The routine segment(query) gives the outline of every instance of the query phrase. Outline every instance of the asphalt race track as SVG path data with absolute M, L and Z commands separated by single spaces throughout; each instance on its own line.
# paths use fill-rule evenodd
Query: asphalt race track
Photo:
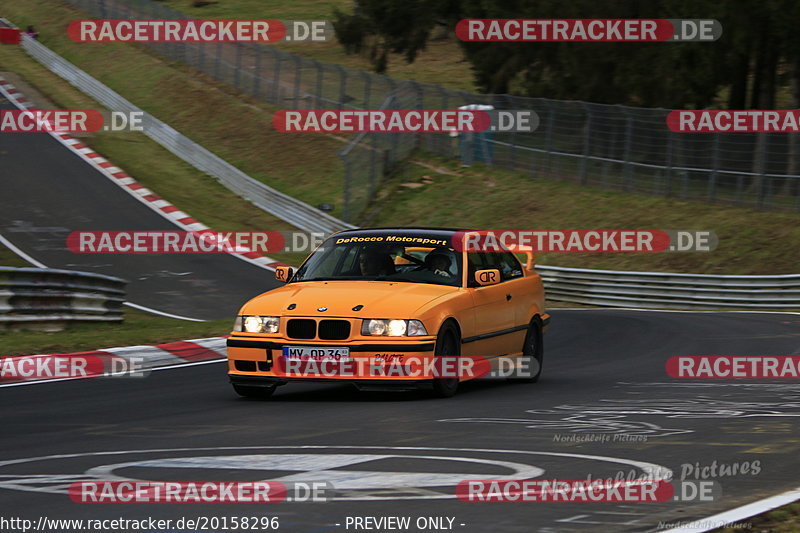
M 343 385 L 299 384 L 282 387 L 270 401 L 240 400 L 228 386 L 224 364 L 216 363 L 158 371 L 141 378 L 81 380 L 3 388 L 0 415 L 0 516 L 29 518 L 147 518 L 278 516 L 282 532 L 346 531 L 347 517 L 399 516 L 452 518 L 454 532 L 654 531 L 660 523 L 701 518 L 795 488 L 800 467 L 800 398 L 796 384 L 783 380 L 673 380 L 666 376 L 664 362 L 672 355 L 788 355 L 800 353 L 800 315 L 745 313 L 681 313 L 586 309 L 552 311 L 552 326 L 546 338 L 545 376 L 538 385 L 488 381 L 467 383 L 455 398 L 437 401 L 421 393 L 359 393 Z M 759 461 L 759 472 L 714 478 L 722 487 L 722 497 L 714 502 L 614 503 L 466 503 L 453 498 L 458 479 L 516 477 L 554 479 L 608 477 L 653 465 L 672 470 L 677 484 L 685 464 L 711 465 L 715 460 L 719 465 Z M 71 481 L 110 478 L 151 480 L 315 480 L 335 483 L 334 501 L 325 503 L 227 504 L 83 504 L 71 502 L 65 491 Z M 568 442 L 580 435 L 607 435 L 606 441 Z
M 137 200 L 46 133 L 4 133 L 0 138 L 0 234 L 23 251 L 49 267 L 100 273 L 129 279 L 127 301 L 165 312 L 200 319 L 226 318 L 234 316 L 240 305 L 252 297 L 276 286 L 271 272 L 226 254 L 158 255 L 74 254 L 65 245 L 69 232 L 81 230 L 175 230 L 179 228 Z M 5 101 L 0 109 L 16 109 Z

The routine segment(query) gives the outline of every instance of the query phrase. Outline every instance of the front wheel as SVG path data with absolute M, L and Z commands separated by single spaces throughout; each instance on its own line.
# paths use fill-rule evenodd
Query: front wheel
M 460 344 L 458 334 L 453 326 L 446 325 L 439 331 L 435 345 L 435 356 L 456 356 L 460 355 Z M 448 398 L 454 396 L 458 390 L 459 382 L 459 377 L 453 377 L 451 378 L 439 378 L 433 380 L 433 389 L 435 396 L 442 398 Z
M 245 398 L 260 399 L 265 399 L 270 397 L 276 389 L 276 386 L 261 387 L 233 384 L 233 387 L 236 393 Z

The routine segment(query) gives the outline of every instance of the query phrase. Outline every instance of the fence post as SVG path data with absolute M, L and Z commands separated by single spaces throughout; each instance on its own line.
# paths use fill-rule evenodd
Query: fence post
M 372 78 L 370 74 L 361 70 L 362 77 L 365 79 L 364 90 L 363 104 L 365 109 L 370 109 L 370 98 L 371 82 Z
M 198 70 L 204 73 L 205 61 L 205 43 L 201 42 L 197 42 L 198 49 Z
M 254 98 L 259 98 L 260 94 L 261 70 L 262 52 L 263 46 L 256 45 L 252 48 L 255 52 L 255 66 L 254 70 L 253 91 L 252 90 Z
M 424 103 L 423 93 L 420 85 L 414 81 L 408 81 L 413 91 L 413 97 L 414 101 L 411 107 L 414 109 L 423 109 Z M 413 136 L 412 150 L 420 146 L 423 136 L 424 135 L 427 142 L 429 135 L 414 131 Z
M 242 43 L 235 43 L 235 59 L 234 82 L 234 87 L 240 90 L 240 73 L 242 66 L 242 50 L 243 46 Z
M 756 193 L 756 205 L 758 209 L 762 209 L 764 205 L 764 197 L 766 165 L 766 133 L 759 133 L 757 139 L 756 155 L 758 159 L 757 160 L 756 174 L 758 175 L 755 185 Z
M 712 202 L 716 199 L 716 190 L 718 173 L 720 144 L 720 132 L 715 132 L 712 151 L 712 169 L 709 175 L 708 189 L 707 194 L 707 201 Z
M 763 148 L 761 152 L 760 179 L 759 204 L 759 208 L 764 208 L 770 205 L 772 194 L 772 180 L 767 176 L 768 172 L 768 144 L 769 138 L 767 133 L 763 133 L 764 139 L 763 144 Z
M 551 162 L 553 147 L 553 141 L 554 119 L 555 113 L 553 107 L 548 99 L 544 99 L 543 102 L 546 106 L 548 110 L 548 119 L 545 144 L 547 155 L 545 162 L 545 166 L 547 174 L 552 175 L 551 166 Z
M 337 70 L 339 73 L 340 78 L 339 91 L 338 104 L 338 108 L 340 111 L 343 107 L 346 96 L 346 73 L 340 65 L 336 65 Z
M 275 96 L 274 100 L 272 103 L 279 106 L 281 105 L 281 87 L 280 83 L 281 71 L 282 59 L 281 54 L 277 53 L 272 47 L 266 49 L 273 55 L 275 66 L 275 74 L 273 84 L 273 93 Z
M 673 163 L 674 141 L 674 132 L 670 131 L 666 131 L 667 139 L 666 160 L 665 171 L 664 192 L 663 196 L 670 197 L 672 193 L 672 171 Z
M 316 70 L 315 101 L 314 109 L 320 109 L 324 108 L 323 89 L 322 89 L 324 73 L 324 69 L 318 61 L 314 60 L 313 59 L 313 63 Z
M 632 176 L 632 167 L 630 157 L 633 122 L 632 117 L 625 107 L 620 107 L 626 118 L 626 125 L 623 160 L 624 162 L 623 188 L 626 192 L 631 190 Z
M 342 217 L 345 222 L 350 222 L 350 192 L 351 170 L 351 166 L 348 154 L 340 153 L 339 156 L 344 164 L 344 173 L 343 177 L 344 181 L 343 186 L 343 204 L 343 213 Z
M 295 63 L 295 79 L 293 99 L 293 108 L 298 110 L 299 106 L 299 95 L 302 75 L 301 68 L 301 57 L 294 55 L 292 57 Z
M 367 135 L 373 139 L 372 146 L 370 150 L 370 181 L 369 194 L 365 206 L 372 202 L 375 196 L 380 177 L 377 169 L 376 160 L 378 148 L 378 143 L 375 134 L 368 133 Z
M 580 180 L 581 184 L 585 184 L 588 182 L 587 169 L 589 153 L 590 149 L 589 149 L 591 137 L 592 113 L 590 105 L 585 102 L 580 102 L 584 108 L 586 116 L 584 130 L 582 156 L 580 166 Z
M 216 58 L 214 72 L 214 78 L 220 81 L 220 67 L 222 52 L 222 42 L 217 42 Z

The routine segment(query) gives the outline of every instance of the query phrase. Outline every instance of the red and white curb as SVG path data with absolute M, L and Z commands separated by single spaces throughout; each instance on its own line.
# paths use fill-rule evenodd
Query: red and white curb
M 201 231 L 211 229 L 179 209 L 147 188 L 140 184 L 132 177 L 115 165 L 95 152 L 80 140 L 64 133 L 48 132 L 54 138 L 124 190 L 174 224 L 187 231 Z M 33 105 L 23 94 L 4 78 L 0 76 L 0 93 L 21 110 L 32 109 Z M 278 266 L 284 264 L 254 251 L 229 254 L 258 266 L 271 270 Z
M 112 348 L 67 354 L 20 356 L 11 356 L 5 359 L 74 357 L 96 358 L 108 363 L 114 360 L 126 362 L 116 366 L 128 369 L 135 373 L 156 369 L 221 361 L 226 359 L 226 337 L 213 337 L 165 343 L 154 345 L 144 345 Z M 4 359 L 0 357 L 0 387 L 68 380 L 83 378 L 69 377 L 43 378 L 39 376 L 32 378 L 21 377 L 14 374 L 13 365 L 3 366 Z

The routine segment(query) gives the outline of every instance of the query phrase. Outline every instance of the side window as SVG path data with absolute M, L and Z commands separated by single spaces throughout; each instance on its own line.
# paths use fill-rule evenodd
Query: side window
M 517 258 L 510 252 L 505 252 L 501 253 L 493 253 L 495 265 L 493 268 L 499 268 L 503 281 L 518 278 L 523 276 L 522 267 Z
M 484 253 L 470 254 L 470 257 L 477 256 L 475 262 L 470 263 L 474 265 L 475 270 L 488 269 L 496 269 L 500 271 L 501 281 L 506 281 L 517 278 L 522 277 L 523 274 L 521 265 L 515 256 L 509 252 L 501 253 Z

